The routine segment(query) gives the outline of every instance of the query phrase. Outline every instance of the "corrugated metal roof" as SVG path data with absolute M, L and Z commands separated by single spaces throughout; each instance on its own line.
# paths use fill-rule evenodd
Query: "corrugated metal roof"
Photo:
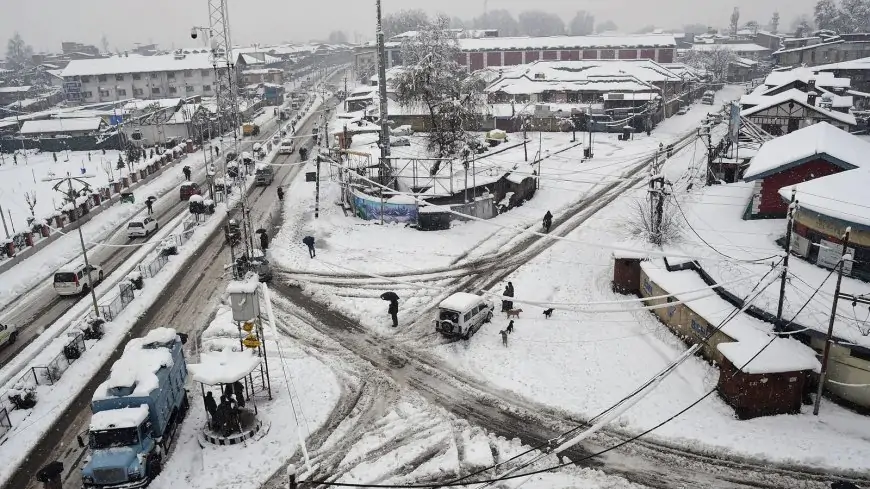
M 72 60 L 62 72 L 63 77 L 137 73 L 214 69 L 209 54 L 187 54 L 182 57 L 177 57 L 173 54 L 166 55 L 144 56 L 132 55 L 126 56 L 117 56 L 106 58 L 87 60 Z
M 102 123 L 102 119 L 98 118 L 82 118 L 80 119 L 66 119 L 62 120 L 56 119 L 52 119 L 32 121 L 25 121 L 21 129 L 21 134 L 56 133 L 79 131 L 96 131 Z

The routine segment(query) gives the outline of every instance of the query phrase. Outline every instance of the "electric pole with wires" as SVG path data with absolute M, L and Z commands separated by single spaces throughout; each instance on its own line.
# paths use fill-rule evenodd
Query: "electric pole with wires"
M 841 257 L 836 266 L 838 274 L 832 305 L 832 309 L 821 362 L 821 367 L 813 412 L 816 416 L 819 414 L 821 398 L 825 383 L 835 320 L 836 320 L 838 301 L 842 295 L 840 291 L 843 277 L 847 262 L 849 263 L 850 271 L 853 257 L 850 253 L 849 243 L 851 228 L 847 226 L 843 239 Z
M 791 244 L 793 229 L 794 215 L 794 211 L 797 204 L 796 199 L 796 189 L 793 188 L 792 191 L 788 214 L 786 238 L 784 243 L 785 249 L 785 253 L 783 264 L 783 269 L 781 277 L 779 296 L 776 319 L 774 326 L 776 331 L 781 331 L 782 327 L 782 318 L 785 294 L 785 290 L 789 268 L 789 259 L 791 252 Z

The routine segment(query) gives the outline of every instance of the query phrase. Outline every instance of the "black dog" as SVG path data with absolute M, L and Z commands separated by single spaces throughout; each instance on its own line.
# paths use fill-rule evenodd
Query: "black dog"
M 546 318 L 549 319 L 554 311 L 553 307 L 548 309 L 544 310 L 543 313 Z

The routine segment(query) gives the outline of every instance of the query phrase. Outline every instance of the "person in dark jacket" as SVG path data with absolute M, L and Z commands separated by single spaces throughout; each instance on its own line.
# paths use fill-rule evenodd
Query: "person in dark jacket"
M 277 194 L 279 201 L 283 202 L 284 195 L 284 191 L 282 187 L 278 187 L 277 190 Z
M 239 407 L 245 407 L 244 389 L 243 384 L 239 381 L 237 381 L 232 384 L 233 388 Z
M 146 207 L 149 215 L 153 215 L 153 206 L 154 200 L 153 200 L 149 197 L 145 202 Z
M 183 166 L 183 173 L 184 175 L 186 180 L 189 181 L 191 180 L 191 169 L 189 166 L 185 166 L 184 168 Z
M 212 420 L 213 423 L 217 409 L 217 404 L 211 392 L 210 391 L 205 394 L 204 402 L 205 408 L 209 416 Z
M 553 217 L 550 211 L 548 210 L 545 215 L 543 219 L 543 225 L 545 232 L 545 233 L 549 233 L 552 223 L 552 221 Z
M 260 239 L 261 249 L 264 251 L 268 249 L 269 242 L 269 238 L 267 233 L 263 232 L 264 233 L 260 233 Z
M 390 314 L 392 321 L 392 326 L 397 328 L 398 324 L 397 316 L 398 310 L 398 301 L 392 300 L 389 305 L 388 312 Z
M 306 236 L 303 240 L 303 242 L 308 248 L 310 255 L 311 258 L 314 258 L 316 256 L 315 249 L 315 241 L 314 237 L 310 236 Z

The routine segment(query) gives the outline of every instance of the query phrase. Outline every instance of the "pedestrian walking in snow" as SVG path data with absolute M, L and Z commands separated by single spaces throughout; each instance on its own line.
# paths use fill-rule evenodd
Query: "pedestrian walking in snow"
M 389 303 L 388 313 L 390 314 L 392 321 L 392 327 L 397 327 L 398 325 L 397 315 L 398 311 L 398 302 L 394 300 Z
M 277 195 L 280 202 L 283 202 L 284 195 L 284 191 L 282 187 L 278 187 L 277 190 Z
M 543 219 L 543 227 L 545 231 L 545 233 L 549 233 L 552 223 L 553 216 L 552 215 L 550 211 L 548 210 L 545 215 Z
M 260 239 L 261 249 L 265 252 L 268 248 L 269 242 L 269 238 L 267 233 L 263 232 L 264 233 L 260 233 Z
M 514 321 L 512 320 L 510 320 L 508 325 L 506 329 L 507 333 L 512 333 L 514 328 Z
M 148 198 L 145 202 L 148 214 L 151 215 L 153 214 L 153 203 L 154 201 L 152 199 Z
M 186 180 L 189 181 L 191 180 L 191 169 L 189 166 L 185 166 L 184 168 L 183 166 L 183 173 L 184 175 Z
M 308 248 L 310 254 L 310 258 L 314 258 L 316 256 L 315 249 L 315 241 L 314 237 L 310 236 L 306 236 L 303 240 L 303 242 Z
M 500 333 L 502 340 L 503 346 L 507 347 L 508 345 L 508 334 L 505 330 L 501 330 Z
M 217 403 L 214 398 L 211 391 L 209 391 L 204 398 L 204 402 L 205 408 L 211 419 L 212 423 L 214 423 L 214 420 L 217 409 Z
M 514 288 L 512 282 L 508 282 L 508 284 L 503 292 L 503 296 L 508 297 L 514 297 Z M 502 312 L 508 311 L 513 308 L 513 301 L 507 299 L 502 301 Z

